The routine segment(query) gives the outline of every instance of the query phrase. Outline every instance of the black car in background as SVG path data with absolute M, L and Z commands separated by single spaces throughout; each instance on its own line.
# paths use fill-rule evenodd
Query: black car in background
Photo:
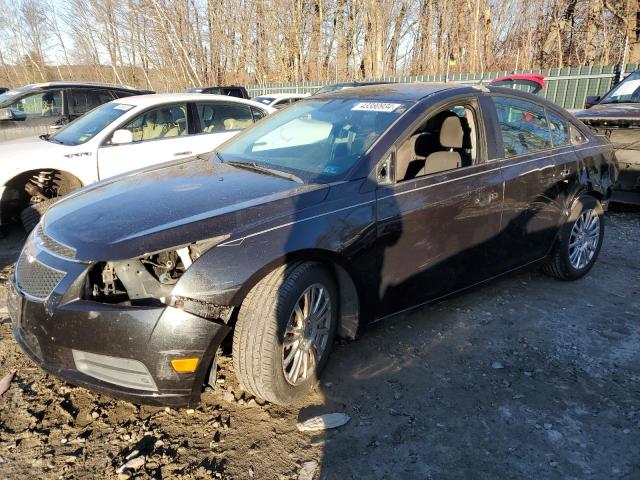
M 0 94 L 7 92 L 9 89 L 5 87 L 0 87 Z
M 356 81 L 352 82 L 343 82 L 325 86 L 317 90 L 313 95 L 317 95 L 329 93 L 345 89 L 367 86 L 387 84 L 392 82 L 382 81 L 367 81 L 361 82 Z
M 148 94 L 155 92 L 119 85 L 112 85 L 95 83 L 73 82 L 49 82 L 51 83 L 32 84 L 10 90 L 0 94 L 0 141 L 10 140 L 49 133 L 52 128 L 60 127 L 98 106 L 113 100 L 134 95 Z
M 197 93 L 214 94 L 234 97 L 248 99 L 250 98 L 248 93 L 245 87 L 241 86 L 211 86 L 209 87 L 198 87 L 192 88 L 185 90 L 189 93 Z
M 138 402 L 175 405 L 196 404 L 204 383 L 215 384 L 215 355 L 226 336 L 233 335 L 232 355 L 235 374 L 246 392 L 284 405 L 304 396 L 327 363 L 335 335 L 352 339 L 366 325 L 537 262 L 553 277 L 570 281 L 585 276 L 597 259 L 604 233 L 604 211 L 616 173 L 612 145 L 557 106 L 537 96 L 510 89 L 415 83 L 368 86 L 310 97 L 269 116 L 222 145 L 217 152 L 141 170 L 89 186 L 64 198 L 47 212 L 24 246 L 9 287 L 8 306 L 18 344 L 37 364 L 68 381 Z
M 574 115 L 597 133 L 607 135 L 615 147 L 619 171 L 619 177 L 615 186 L 612 201 L 623 203 L 640 204 L 640 70 L 630 74 L 603 97 L 595 96 L 588 96 L 585 103 L 585 109 Z

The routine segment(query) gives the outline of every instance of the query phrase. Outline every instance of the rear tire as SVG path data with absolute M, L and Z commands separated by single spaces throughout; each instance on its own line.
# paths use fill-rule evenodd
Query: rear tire
M 585 194 L 574 201 L 569 218 L 561 228 L 560 236 L 556 243 L 543 268 L 545 273 L 561 280 L 576 280 L 586 275 L 593 266 L 599 254 L 604 237 L 604 212 L 600 203 L 596 198 Z
M 23 210 L 20 215 L 21 221 L 27 233 L 30 233 L 40 221 L 45 212 L 53 205 L 59 201 L 62 197 L 54 197 L 31 205 Z
M 238 381 L 245 390 L 258 397 L 273 403 L 284 405 L 292 403 L 304 396 L 316 382 L 329 357 L 337 326 L 338 312 L 338 296 L 334 281 L 330 274 L 319 263 L 300 263 L 276 269 L 259 282 L 249 293 L 242 304 L 233 336 L 233 364 Z

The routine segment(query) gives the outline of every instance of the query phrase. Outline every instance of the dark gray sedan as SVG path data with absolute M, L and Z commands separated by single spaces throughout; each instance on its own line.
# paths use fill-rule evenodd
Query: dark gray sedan
M 28 240 L 17 263 L 8 300 L 16 340 L 34 362 L 70 382 L 138 402 L 179 405 L 197 403 L 203 383 L 215 384 L 215 357 L 226 336 L 231 335 L 234 370 L 244 390 L 271 402 L 286 404 L 306 395 L 327 363 L 335 335 L 353 339 L 367 325 L 535 263 L 558 280 L 575 280 L 588 273 L 597 259 L 604 235 L 604 213 L 616 174 L 612 145 L 560 108 L 536 96 L 509 89 L 415 83 L 371 86 L 312 96 L 258 122 L 211 154 L 130 173 L 77 191 L 51 208 Z

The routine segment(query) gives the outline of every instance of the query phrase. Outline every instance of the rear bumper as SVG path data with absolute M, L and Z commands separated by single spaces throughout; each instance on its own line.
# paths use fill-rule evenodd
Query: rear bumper
M 203 319 L 172 307 L 133 307 L 113 306 L 78 300 L 52 308 L 22 293 L 11 283 L 8 292 L 8 307 L 12 318 L 15 339 L 27 356 L 43 369 L 73 384 L 136 403 L 173 406 L 192 406 L 198 403 L 203 385 L 214 356 L 221 343 L 230 330 L 225 324 Z M 198 367 L 194 373 L 177 373 L 171 366 L 172 358 L 199 357 Z

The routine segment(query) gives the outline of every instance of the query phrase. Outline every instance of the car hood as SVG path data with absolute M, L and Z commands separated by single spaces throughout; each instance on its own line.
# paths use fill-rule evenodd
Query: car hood
M 18 155 L 27 155 L 31 156 L 45 154 L 51 154 L 52 150 L 56 152 L 72 148 L 71 147 L 46 141 L 36 137 L 27 139 L 23 138 L 8 140 L 0 143 L 0 159 L 7 159 L 14 158 Z
M 635 124 L 636 123 L 640 125 L 640 104 L 626 103 L 618 104 L 599 104 L 592 107 L 575 113 L 575 116 L 585 123 L 592 125 L 615 125 L 619 123 Z
M 55 240 L 76 250 L 76 258 L 80 260 L 97 261 L 128 259 L 152 252 L 214 237 L 237 234 L 277 220 L 281 217 L 289 218 L 292 213 L 316 204 L 325 198 L 329 187 L 322 185 L 304 185 L 285 179 L 202 159 L 175 162 L 137 171 L 94 184 L 72 194 L 51 208 L 43 218 L 44 232 Z

